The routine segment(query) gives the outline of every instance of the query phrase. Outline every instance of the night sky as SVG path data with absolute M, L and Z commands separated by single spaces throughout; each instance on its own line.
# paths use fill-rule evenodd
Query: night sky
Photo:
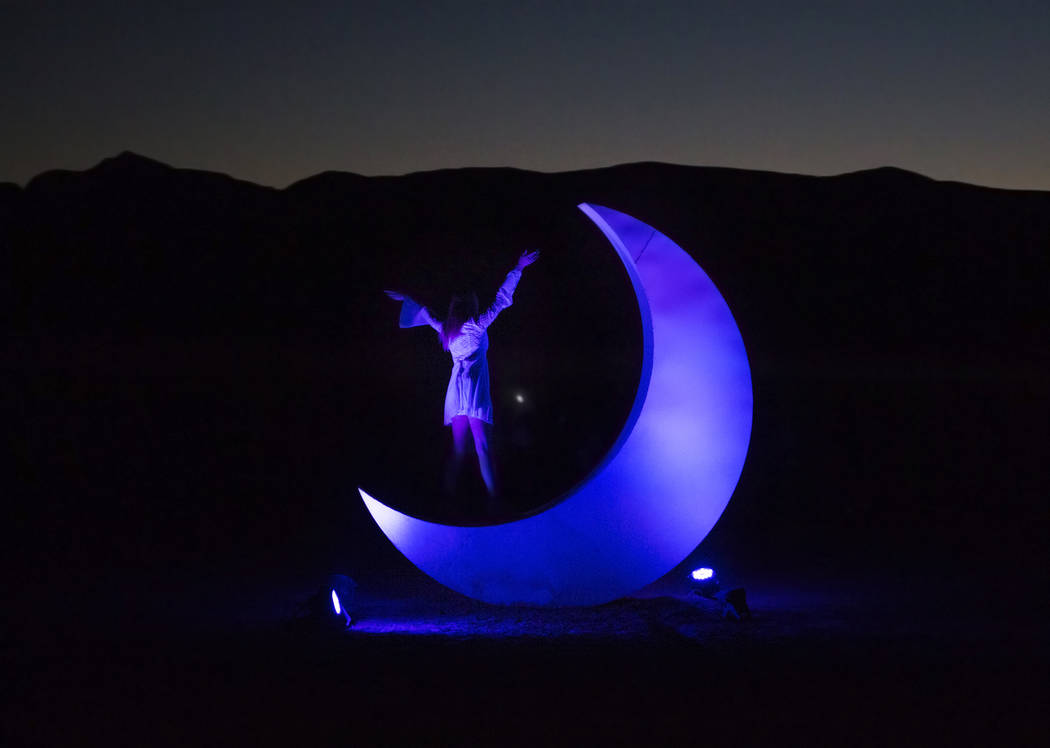
M 0 2 L 0 181 L 24 182 L 48 168 L 83 169 L 126 149 L 181 167 L 215 170 L 278 188 L 329 168 L 374 175 L 468 166 L 509 166 L 557 172 L 646 160 L 823 175 L 891 165 L 939 178 L 1010 188 L 1050 189 L 1050 2 L 1039 0 L 784 3 L 775 1 L 693 2 L 305 2 Z

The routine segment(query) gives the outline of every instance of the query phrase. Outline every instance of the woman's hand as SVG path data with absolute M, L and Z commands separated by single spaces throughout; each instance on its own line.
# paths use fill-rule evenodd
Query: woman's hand
M 405 295 L 401 292 L 394 290 L 388 289 L 383 291 L 387 296 L 394 300 L 398 301 L 402 301 L 405 299 Z
M 537 260 L 540 252 L 536 250 L 531 252 L 527 251 L 522 253 L 517 262 L 517 269 L 521 270 Z

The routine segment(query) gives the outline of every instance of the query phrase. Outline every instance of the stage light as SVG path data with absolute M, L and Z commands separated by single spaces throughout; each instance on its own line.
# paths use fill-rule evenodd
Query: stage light
M 315 593 L 307 599 L 299 602 L 287 623 L 290 628 L 304 632 L 329 631 L 346 631 L 352 624 L 351 613 L 357 584 L 345 575 L 333 574 L 328 576 Z
M 334 625 L 340 625 L 345 628 L 351 626 L 351 617 L 348 609 L 353 603 L 354 592 L 357 585 L 348 577 L 344 575 L 332 574 L 328 579 L 327 588 L 330 592 L 331 607 L 326 617 L 332 619 Z
M 697 582 L 695 593 L 703 597 L 710 598 L 714 598 L 720 588 L 717 578 L 713 569 L 706 567 L 702 567 L 694 570 L 691 574 L 692 579 Z
M 519 393 L 515 395 L 515 399 L 519 404 L 524 403 L 525 399 L 523 394 Z

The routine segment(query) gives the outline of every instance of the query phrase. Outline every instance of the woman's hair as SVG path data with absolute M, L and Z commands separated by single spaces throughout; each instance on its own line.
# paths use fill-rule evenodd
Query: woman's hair
M 450 303 L 447 316 L 442 326 L 441 337 L 443 348 L 448 351 L 451 341 L 459 335 L 463 324 L 469 320 L 478 317 L 478 302 L 477 295 L 471 291 L 454 294 Z

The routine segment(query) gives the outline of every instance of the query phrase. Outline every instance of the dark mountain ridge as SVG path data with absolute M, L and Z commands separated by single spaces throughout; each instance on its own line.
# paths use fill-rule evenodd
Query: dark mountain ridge
M 492 284 L 519 242 L 551 247 L 558 254 L 596 239 L 574 205 L 587 200 L 626 211 L 666 233 L 694 255 L 723 291 L 756 353 L 939 354 L 951 359 L 979 357 L 982 350 L 1025 359 L 1041 354 L 1048 318 L 1042 298 L 1050 239 L 1050 193 L 1009 191 L 945 182 L 889 167 L 828 177 L 645 163 L 552 174 L 495 168 L 463 168 L 382 178 L 326 171 L 278 191 L 211 172 L 178 169 L 126 151 L 83 172 L 47 171 L 20 188 L 0 189 L 0 209 L 10 260 L 9 330 L 89 330 L 94 326 L 133 335 L 168 329 L 193 335 L 223 329 L 244 333 L 308 329 L 338 331 L 358 293 L 369 295 L 380 285 L 409 284 L 439 306 L 468 266 L 466 285 Z

